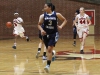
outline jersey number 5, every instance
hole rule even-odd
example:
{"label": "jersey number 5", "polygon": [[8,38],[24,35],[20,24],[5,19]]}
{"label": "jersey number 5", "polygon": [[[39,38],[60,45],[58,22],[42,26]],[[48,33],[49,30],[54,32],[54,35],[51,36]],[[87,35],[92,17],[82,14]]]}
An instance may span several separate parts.
{"label": "jersey number 5", "polygon": [[49,24],[47,25],[52,25],[52,21],[50,20],[49,19]]}

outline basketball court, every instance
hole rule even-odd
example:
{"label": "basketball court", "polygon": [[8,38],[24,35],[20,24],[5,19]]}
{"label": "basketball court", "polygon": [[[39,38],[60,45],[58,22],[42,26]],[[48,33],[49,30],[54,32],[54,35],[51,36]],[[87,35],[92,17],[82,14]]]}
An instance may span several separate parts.
{"label": "basketball court", "polygon": [[[56,60],[52,62],[51,68],[50,69],[50,73],[48,74],[45,73],[44,68],[46,64],[46,60],[42,60],[42,51],[40,56],[37,60],[35,57],[37,51],[37,47],[39,42],[38,38],[34,38],[37,40],[32,40],[29,42],[27,42],[21,39],[18,39],[18,48],[15,50],[14,51],[11,47],[13,42],[13,40],[0,40],[0,46],[1,44],[0,51],[0,74],[3,75],[77,75],[78,69],[79,71],[81,63],[82,65],[85,64],[84,66],[85,72],[89,71],[89,74],[86,74],[86,75],[99,75],[100,69],[99,62],[100,64],[100,53],[99,48],[100,50],[98,43],[99,45],[99,42],[95,40],[96,50],[93,51],[94,46],[92,41],[91,44],[89,41],[92,39],[88,40],[87,39],[88,44],[85,49],[85,54],[83,55],[79,54],[79,46],[73,47],[72,43],[73,42],[68,40],[70,39],[60,39],[58,43],[57,42],[57,47],[55,49],[57,53],[56,56]],[[81,57],[83,56],[84,63],[82,63]],[[77,39],[77,46],[79,42]],[[78,74],[79,75],[85,75],[85,74]],[[90,37],[87,38],[91,38],[91,35]],[[5,45],[4,47],[2,46]],[[71,38],[70,40],[72,40]],[[63,43],[60,43],[61,42]]]}
{"label": "basketball court", "polygon": [[[10,12],[8,9],[8,7],[6,11],[6,8],[2,10],[0,15],[4,14],[2,15],[8,14],[9,11],[11,17],[10,16],[10,20],[8,16],[7,16],[1,20],[0,19],[1,24],[0,41],[0,75],[100,75],[100,36],[99,29],[100,29],[99,25],[100,17],[98,19],[98,15],[97,15],[100,11],[98,11],[100,7],[100,5],[95,3],[96,2],[91,3],[90,1],[90,3],[71,0],[46,0],[40,1],[42,0],[32,0],[28,2],[28,0],[26,0],[26,4],[30,4],[31,6],[26,6],[20,9],[19,7],[15,6],[14,5],[12,0],[7,4],[7,1],[5,0],[3,1],[2,2],[2,7],[4,6],[3,4],[8,5],[4,7],[10,6],[10,3],[14,6],[10,7],[11,9],[11,14]],[[60,32],[60,37],[58,42],[55,48],[54,49],[56,52],[56,58],[54,62],[53,60],[50,68],[50,72],[48,73],[45,72],[44,69],[45,66],[47,61],[46,60],[42,60],[43,51],[43,47],[40,55],[38,59],[36,59],[36,55],[38,47],[39,42],[37,25],[39,15],[41,14],[42,7],[45,3],[46,1],[48,2],[50,1],[55,4],[58,9],[56,8],[59,12],[63,13],[63,14],[69,22],[68,21],[67,27],[66,27],[61,31]],[[86,40],[85,48],[84,50],[85,54],[80,54],[80,42],[77,36],[76,42],[77,42],[75,47],[71,44],[73,44],[73,36],[71,23],[73,18],[74,12],[77,9],[84,4],[86,5],[85,7],[90,10],[91,8],[94,12],[95,9],[95,25],[90,26],[90,33]],[[13,17],[13,13],[15,10],[19,11],[19,12],[24,19],[25,24],[26,34],[29,34],[30,40],[28,43],[25,39],[18,38],[17,41],[17,49],[13,49],[12,47],[14,39],[13,40],[12,32],[13,28],[7,28],[5,25],[7,21],[11,21],[12,22]],[[61,11],[59,7],[63,7],[64,10],[66,6],[66,10],[68,10],[68,5],[69,6],[71,7],[75,7],[73,5],[71,6],[69,5],[75,3],[79,3],[80,5],[77,4],[74,9],[75,10],[71,11],[71,14],[66,11],[66,14],[63,10]],[[17,5],[22,1],[20,0],[18,2],[16,4],[17,0],[14,2],[16,6]],[[35,11],[35,15],[34,16],[30,16],[31,14],[29,13],[34,13]],[[67,18],[68,14],[71,15],[71,19],[70,17]],[[28,8],[29,8],[30,12],[27,12],[29,11],[25,9]],[[65,3],[67,4],[67,8],[66,5],[64,8]],[[34,9],[36,8],[40,8],[38,10]],[[24,1],[22,5],[24,5],[25,4]],[[28,17],[23,16],[25,15]],[[32,2],[34,4],[32,5]],[[38,2],[39,4],[39,5],[37,4]],[[98,8],[98,9],[95,8],[99,7]],[[69,9],[69,10],[73,10],[71,9]],[[27,14],[28,14],[30,15],[26,15]],[[97,23],[98,21],[98,25]],[[59,3],[56,3],[57,2]],[[37,13],[38,12],[40,13]],[[33,21],[35,22],[32,22]],[[71,26],[68,26],[69,25]]]}

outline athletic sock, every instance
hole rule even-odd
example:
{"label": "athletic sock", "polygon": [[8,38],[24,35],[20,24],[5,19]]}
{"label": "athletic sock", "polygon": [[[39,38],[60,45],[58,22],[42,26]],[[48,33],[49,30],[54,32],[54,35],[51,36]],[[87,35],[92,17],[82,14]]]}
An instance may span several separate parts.
{"label": "athletic sock", "polygon": [[83,53],[83,50],[79,50],[82,51]]}
{"label": "athletic sock", "polygon": [[28,39],[28,36],[26,36],[26,39]]}
{"label": "athletic sock", "polygon": [[38,48],[38,52],[42,51],[41,50],[41,48]]}
{"label": "athletic sock", "polygon": [[14,43],[14,46],[16,46],[16,43]]}
{"label": "athletic sock", "polygon": [[47,65],[49,65],[50,67],[51,61],[52,60],[47,60]]}
{"label": "athletic sock", "polygon": [[46,56],[46,52],[43,52],[43,56]]}
{"label": "athletic sock", "polygon": [[83,50],[83,47],[85,46],[81,46],[80,50]]}
{"label": "athletic sock", "polygon": [[74,44],[76,44],[76,41],[74,41]]}

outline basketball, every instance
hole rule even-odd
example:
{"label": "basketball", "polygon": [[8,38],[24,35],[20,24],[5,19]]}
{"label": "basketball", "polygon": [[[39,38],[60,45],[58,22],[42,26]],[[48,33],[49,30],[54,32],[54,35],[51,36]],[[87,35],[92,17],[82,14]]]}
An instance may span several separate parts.
{"label": "basketball", "polygon": [[6,24],[7,28],[11,28],[12,27],[12,23],[11,22],[7,22]]}

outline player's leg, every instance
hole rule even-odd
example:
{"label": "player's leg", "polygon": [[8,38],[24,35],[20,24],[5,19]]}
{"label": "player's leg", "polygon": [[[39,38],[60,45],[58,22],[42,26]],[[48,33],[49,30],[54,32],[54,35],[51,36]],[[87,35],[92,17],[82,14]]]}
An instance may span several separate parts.
{"label": "player's leg", "polygon": [[24,33],[21,33],[19,34],[21,38],[25,38],[28,42],[29,41],[29,37],[24,35]]}
{"label": "player's leg", "polygon": [[48,46],[47,53],[47,64],[45,68],[44,69],[48,74],[50,66],[52,59],[52,55],[53,47],[55,46]]}
{"label": "player's leg", "polygon": [[58,32],[56,33],[47,37],[49,37],[49,39],[47,43],[44,42],[46,46],[47,50],[47,64],[45,68],[44,69],[48,74],[50,66],[52,59],[53,54],[52,56],[53,48],[56,44],[58,40],[59,36]]}
{"label": "player's leg", "polygon": [[43,42],[40,38],[40,42],[38,46],[38,51],[36,55],[36,58],[38,58],[41,51],[41,47],[42,47]]}
{"label": "player's leg", "polygon": [[45,68],[43,69],[48,73],[50,68],[51,62],[55,60],[55,53],[53,51],[54,46],[48,46],[47,53],[47,64]]}
{"label": "player's leg", "polygon": [[[57,32],[55,37],[55,41],[53,46],[55,46],[59,38],[59,33]],[[56,52],[54,49],[52,52],[52,61],[56,60],[55,59],[55,56]]]}
{"label": "player's leg", "polygon": [[18,35],[15,35],[14,41],[14,45],[11,47],[14,49],[16,49],[17,43],[16,43]]}
{"label": "player's leg", "polygon": [[21,38],[25,38],[28,42],[29,41],[29,37],[24,35],[25,31],[23,27],[22,26],[19,30],[19,34]]}
{"label": "player's leg", "polygon": [[[44,41],[43,39],[43,41],[46,47],[47,51],[47,57],[48,59],[48,44],[50,40],[49,37],[48,38],[46,34],[45,36],[43,36]],[[51,60],[49,60],[47,59],[47,64],[45,68],[43,69],[47,72],[49,72],[50,64],[51,64]]]}
{"label": "player's leg", "polygon": [[16,49],[17,43],[16,43],[18,35],[18,34],[17,30],[15,30],[13,31],[14,39],[14,45],[11,47],[14,49]]}
{"label": "player's leg", "polygon": [[73,39],[74,43],[73,41],[73,46],[76,46],[76,41],[77,31],[76,27],[73,27]]}
{"label": "player's leg", "polygon": [[85,40],[87,36],[87,33],[85,32],[83,32],[83,38],[79,41],[81,41],[80,51],[81,49],[80,53],[83,54],[84,54],[84,50]]}
{"label": "player's leg", "polygon": [[24,36],[27,42],[29,42],[30,41],[29,36]]}
{"label": "player's leg", "polygon": [[46,50],[47,50],[45,45],[44,44],[44,49],[43,56],[43,60],[44,60],[48,59],[46,57]]}
{"label": "player's leg", "polygon": [[77,32],[74,32],[73,38],[74,42],[73,41],[73,46],[76,46],[76,40]]}
{"label": "player's leg", "polygon": [[[43,35],[42,37],[40,30],[39,33],[40,42],[38,46],[38,50],[36,54],[36,58],[38,58],[41,51],[41,49],[43,42]],[[46,59],[45,55],[46,57],[46,47],[44,45],[44,49],[45,51],[43,53],[43,59]]]}
{"label": "player's leg", "polygon": [[83,49],[82,40],[83,42],[83,29],[81,28],[77,30],[77,32],[79,37],[80,43],[81,41],[80,46],[80,54],[84,54]]}
{"label": "player's leg", "polygon": [[40,54],[41,50],[41,49],[43,42],[40,38],[40,42],[38,47],[38,51]]}

